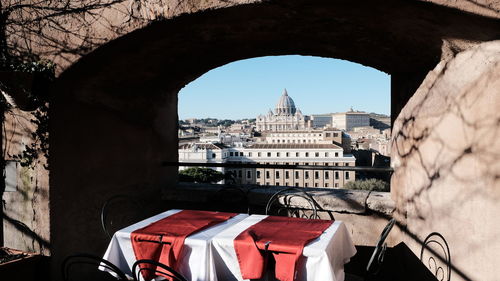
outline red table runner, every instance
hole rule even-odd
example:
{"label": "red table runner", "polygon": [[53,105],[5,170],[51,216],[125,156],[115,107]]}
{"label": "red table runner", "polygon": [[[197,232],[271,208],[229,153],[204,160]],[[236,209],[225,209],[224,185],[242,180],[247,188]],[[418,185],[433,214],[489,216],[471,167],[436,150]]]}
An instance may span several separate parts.
{"label": "red table runner", "polygon": [[275,276],[278,280],[285,281],[293,281],[296,277],[296,272],[301,260],[303,248],[306,244],[320,236],[334,222],[323,220],[268,216],[268,217],[250,227],[238,235],[234,241],[234,245],[243,279],[261,279],[264,272],[264,255],[265,244],[269,242],[268,250],[271,252],[276,262],[275,272]]}
{"label": "red table runner", "polygon": [[[227,213],[207,211],[203,211],[183,210],[146,226],[131,233],[132,246],[137,260],[144,259],[149,259],[158,261],[177,270],[176,264],[183,247],[185,238],[190,235],[217,224],[225,221],[235,216],[235,213]],[[153,277],[148,270],[143,271],[144,280],[148,280]]]}

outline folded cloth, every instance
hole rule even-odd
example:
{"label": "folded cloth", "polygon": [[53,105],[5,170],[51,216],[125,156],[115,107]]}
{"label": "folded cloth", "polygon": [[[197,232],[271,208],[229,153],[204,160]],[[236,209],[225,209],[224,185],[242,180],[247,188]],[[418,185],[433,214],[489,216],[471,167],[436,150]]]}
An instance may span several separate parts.
{"label": "folded cloth", "polygon": [[234,241],[234,245],[243,279],[257,279],[262,278],[265,269],[264,260],[265,260],[263,251],[267,245],[275,260],[275,278],[282,281],[294,281],[297,275],[297,270],[300,266],[303,248],[306,244],[320,236],[334,221],[270,216],[266,218],[250,227],[238,235]]}
{"label": "folded cloth", "polygon": [[[177,270],[177,261],[184,245],[184,241],[186,237],[209,227],[225,221],[237,215],[234,213],[229,213],[206,211],[184,210],[150,224],[131,233],[131,241],[135,256],[137,260],[144,259],[148,259],[157,261]],[[142,272],[145,280],[151,280],[154,276],[151,270],[144,270]]]}

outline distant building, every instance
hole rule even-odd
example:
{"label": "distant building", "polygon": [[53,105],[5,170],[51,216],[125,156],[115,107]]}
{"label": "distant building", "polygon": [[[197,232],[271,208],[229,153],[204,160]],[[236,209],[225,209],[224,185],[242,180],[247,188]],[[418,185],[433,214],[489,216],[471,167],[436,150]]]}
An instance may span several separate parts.
{"label": "distant building", "polygon": [[221,143],[221,137],[218,135],[206,135],[199,137],[199,138],[198,142],[203,143]]}
{"label": "distant building", "polygon": [[212,126],[212,127],[207,126],[203,126],[201,129],[202,132],[206,134],[210,134],[215,135],[219,134],[221,131],[221,126],[215,126],[217,127]]}
{"label": "distant building", "polygon": [[352,129],[352,130],[348,132],[352,139],[365,138],[371,139],[380,138],[386,138],[386,135],[381,132],[381,130],[369,126],[367,127],[356,127]]}
{"label": "distant building", "polygon": [[363,127],[370,126],[370,117],[369,113],[357,111],[354,111],[351,107],[351,111],[340,113],[336,113],[332,114],[332,127],[347,131],[351,131],[354,127]]}
{"label": "distant building", "polygon": [[299,109],[295,107],[295,104],[292,98],[290,97],[285,89],[277,104],[276,105],[274,113],[270,110],[266,115],[259,115],[256,119],[256,130],[261,132],[266,131],[276,131],[299,130],[303,130],[311,128],[311,121],[309,116],[303,115]]}
{"label": "distant building", "polygon": [[247,121],[246,123],[235,123],[230,126],[227,128],[227,132],[236,133],[243,133],[248,134],[252,132],[254,128],[254,126],[250,124],[249,125]]}
{"label": "distant building", "polygon": [[289,131],[271,132],[263,133],[261,137],[259,138],[259,142],[282,144],[286,143],[289,144],[301,144],[299,143],[306,144],[335,144],[342,147],[344,150],[344,152],[350,152],[351,146],[351,140],[349,136],[340,130],[331,128],[327,128],[322,130],[297,130]]}
{"label": "distant building", "polygon": [[391,128],[391,117],[383,114],[370,113],[370,126],[371,126],[377,129],[384,130],[390,128]]}
{"label": "distant building", "polygon": [[309,187],[342,188],[347,182],[355,180],[355,171],[331,171],[315,170],[314,166],[318,165],[333,166],[355,166],[355,157],[350,154],[345,154],[343,148],[334,144],[269,144],[265,143],[246,146],[240,145],[232,147],[227,147],[221,144],[203,144],[198,143],[179,146],[179,161],[184,162],[219,163],[249,163],[291,165],[309,165],[312,169],[297,170],[284,168],[280,169],[217,168],[224,173],[231,173],[235,182],[243,184],[275,185],[284,186]]}
{"label": "distant building", "polygon": [[312,121],[312,125],[314,128],[318,128],[331,127],[332,121],[332,114],[312,114],[311,117]]}
{"label": "distant building", "polygon": [[344,154],[342,148],[333,144],[255,144],[248,147],[235,147],[229,148],[229,153],[228,162],[270,164],[293,165],[306,165],[311,166],[311,169],[298,170],[282,168],[278,169],[266,169],[262,168],[254,169],[228,169],[228,171],[232,171],[238,183],[247,184],[304,187],[341,188],[348,182],[355,180],[355,171],[333,171],[315,170],[314,165],[337,166],[355,166],[355,157],[350,154]]}
{"label": "distant building", "polygon": [[[180,162],[205,163],[224,163],[226,160],[225,152],[227,147],[219,143],[190,143],[179,145],[178,152],[178,157]],[[224,173],[224,167],[211,168]],[[183,170],[189,167],[180,166],[178,170]]]}
{"label": "distant building", "polygon": [[370,150],[375,153],[388,157],[390,157],[391,149],[390,141],[391,133],[390,129],[381,130],[370,127],[357,127],[352,129],[354,130],[348,132],[353,142],[356,149]]}

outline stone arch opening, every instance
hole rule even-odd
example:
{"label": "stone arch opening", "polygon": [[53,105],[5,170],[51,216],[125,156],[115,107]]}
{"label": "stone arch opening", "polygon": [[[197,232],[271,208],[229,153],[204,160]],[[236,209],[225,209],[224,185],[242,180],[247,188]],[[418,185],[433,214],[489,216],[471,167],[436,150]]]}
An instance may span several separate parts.
{"label": "stone arch opening", "polygon": [[180,88],[209,70],[232,61],[258,56],[296,54],[340,58],[370,66],[392,75],[393,117],[397,114],[418,87],[429,70],[435,66],[443,55],[452,55],[476,42],[487,41],[498,38],[499,23],[494,20],[427,3],[391,1],[378,2],[336,3],[329,1],[273,1],[200,12],[164,21],[159,21],[110,42],[83,57],[60,75],[54,89],[55,99],[51,106],[50,206],[51,210],[50,227],[54,272],[62,257],[83,248],[96,253],[100,252],[106,243],[100,232],[96,214],[102,202],[113,194],[141,191],[139,196],[158,198],[157,206],[162,205],[158,195],[162,188],[170,188],[175,181],[176,169],[162,167],[162,161],[175,161],[177,157],[177,94]]}
{"label": "stone arch opening", "polygon": [[[389,191],[390,172],[345,171],[333,170],[335,166],[344,166],[390,168],[390,76],[377,70],[347,61],[321,57],[303,56],[267,56],[236,61],[209,71],[183,88],[179,93],[179,162],[263,164],[331,166],[330,170],[309,169],[305,170],[283,169],[247,169],[223,167],[210,167],[226,175],[226,179],[218,179],[219,184],[235,184],[243,188],[254,186],[287,186],[335,189],[367,189],[371,186],[378,191]],[[182,166],[179,181],[184,185],[192,185],[189,175],[196,168]]]}

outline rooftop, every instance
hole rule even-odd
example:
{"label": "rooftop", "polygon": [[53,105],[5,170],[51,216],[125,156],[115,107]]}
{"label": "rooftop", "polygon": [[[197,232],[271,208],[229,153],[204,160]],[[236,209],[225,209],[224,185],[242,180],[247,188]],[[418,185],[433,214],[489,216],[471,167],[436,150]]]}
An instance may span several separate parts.
{"label": "rooftop", "polygon": [[339,146],[334,144],[308,144],[310,143],[302,144],[291,144],[285,143],[287,144],[256,144],[249,146],[248,147],[248,148],[255,149],[343,149]]}
{"label": "rooftop", "polygon": [[263,133],[263,135],[277,134],[281,134],[286,133],[286,134],[297,133],[319,133],[335,131],[340,131],[340,129],[332,128],[327,128],[325,129],[320,129],[302,130],[291,130],[267,132]]}
{"label": "rooftop", "polygon": [[218,150],[225,148],[227,148],[226,146],[220,143],[186,143],[188,144],[183,144],[179,145],[179,149],[190,149],[194,147],[201,149],[205,149]]}

